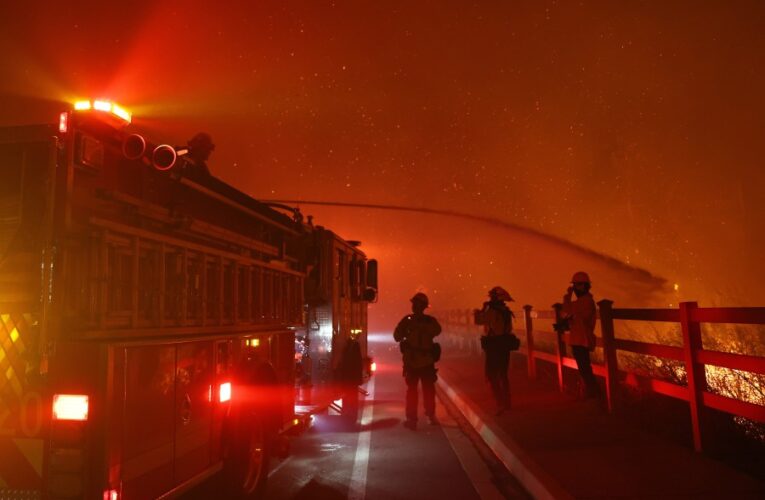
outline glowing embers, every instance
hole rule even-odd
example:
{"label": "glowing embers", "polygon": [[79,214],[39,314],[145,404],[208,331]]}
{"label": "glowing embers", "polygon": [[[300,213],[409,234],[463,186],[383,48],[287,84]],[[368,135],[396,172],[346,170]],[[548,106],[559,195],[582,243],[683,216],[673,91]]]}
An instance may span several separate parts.
{"label": "glowing embers", "polygon": [[108,100],[98,99],[100,100],[82,100],[74,103],[74,111],[88,111],[93,110],[107,113],[121,120],[122,124],[126,125],[131,123],[132,119],[131,113],[121,106]]}
{"label": "glowing embers", "polygon": [[53,420],[63,420],[86,421],[88,418],[89,404],[89,399],[87,395],[56,394],[53,398]]}

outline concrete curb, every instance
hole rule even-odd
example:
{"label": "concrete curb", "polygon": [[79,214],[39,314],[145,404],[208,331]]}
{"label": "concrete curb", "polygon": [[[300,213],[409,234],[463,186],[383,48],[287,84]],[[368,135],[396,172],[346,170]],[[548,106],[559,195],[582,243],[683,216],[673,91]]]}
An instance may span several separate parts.
{"label": "concrete curb", "polygon": [[535,499],[550,499],[569,500],[574,498],[553,478],[546,473],[512,438],[497,425],[491,422],[487,415],[471,401],[464,397],[456,390],[439,374],[438,388],[443,392],[468,421],[486,444],[502,462],[505,466]]}

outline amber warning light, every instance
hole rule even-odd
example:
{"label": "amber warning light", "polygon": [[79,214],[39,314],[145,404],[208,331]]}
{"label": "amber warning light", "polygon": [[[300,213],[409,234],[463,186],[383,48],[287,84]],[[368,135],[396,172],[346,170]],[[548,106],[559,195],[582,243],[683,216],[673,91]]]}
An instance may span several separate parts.
{"label": "amber warning light", "polygon": [[53,420],[65,420],[84,421],[88,420],[89,399],[87,395],[56,394],[53,398]]}
{"label": "amber warning light", "polygon": [[101,100],[82,100],[74,103],[74,111],[90,111],[92,110],[107,113],[121,120],[126,125],[131,123],[132,119],[132,115],[125,109],[119,105],[108,100],[99,99]]}

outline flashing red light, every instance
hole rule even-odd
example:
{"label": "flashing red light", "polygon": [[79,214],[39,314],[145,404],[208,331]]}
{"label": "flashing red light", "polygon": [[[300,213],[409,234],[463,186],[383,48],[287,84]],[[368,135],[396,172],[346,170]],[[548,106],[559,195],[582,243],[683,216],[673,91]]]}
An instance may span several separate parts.
{"label": "flashing red light", "polygon": [[372,362],[370,366],[370,370],[371,372],[375,372],[377,368],[376,362]]}
{"label": "flashing red light", "polygon": [[119,500],[119,495],[117,490],[115,489],[108,489],[110,490],[105,490],[103,494],[103,500]]}
{"label": "flashing red light", "polygon": [[58,128],[60,133],[66,133],[68,129],[68,112],[61,112],[59,118],[59,126]]}
{"label": "flashing red light", "polygon": [[89,397],[86,395],[55,394],[53,398],[53,420],[60,420],[86,421],[88,419],[89,405]]}
{"label": "flashing red light", "polygon": [[219,390],[219,400],[221,403],[229,401],[231,398],[231,382],[227,382],[220,385]]}

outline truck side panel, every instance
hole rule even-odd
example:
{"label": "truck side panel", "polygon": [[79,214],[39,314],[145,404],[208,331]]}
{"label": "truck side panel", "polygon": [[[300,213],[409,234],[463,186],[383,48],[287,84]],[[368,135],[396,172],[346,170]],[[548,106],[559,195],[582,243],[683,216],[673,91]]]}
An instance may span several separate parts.
{"label": "truck side panel", "polygon": [[41,272],[43,252],[49,234],[46,216],[50,212],[52,177],[55,167],[56,150],[51,127],[39,126],[0,129],[0,498],[12,491],[18,494],[29,491],[32,499],[42,488],[46,454],[44,437],[47,433],[50,410],[50,401],[43,374],[47,369],[43,331],[43,309],[41,301]]}
{"label": "truck side panel", "polygon": [[175,399],[176,403],[175,434],[175,466],[174,477],[177,485],[206,469],[210,464],[212,420],[213,403],[215,398],[219,398],[218,389],[214,384],[213,341],[183,343],[177,346]]}
{"label": "truck side panel", "polygon": [[124,498],[153,498],[171,489],[174,484],[173,477],[174,454],[176,349],[175,345],[156,345],[152,346],[127,347],[123,349],[125,359],[124,384],[123,455],[121,463],[121,475]]}

